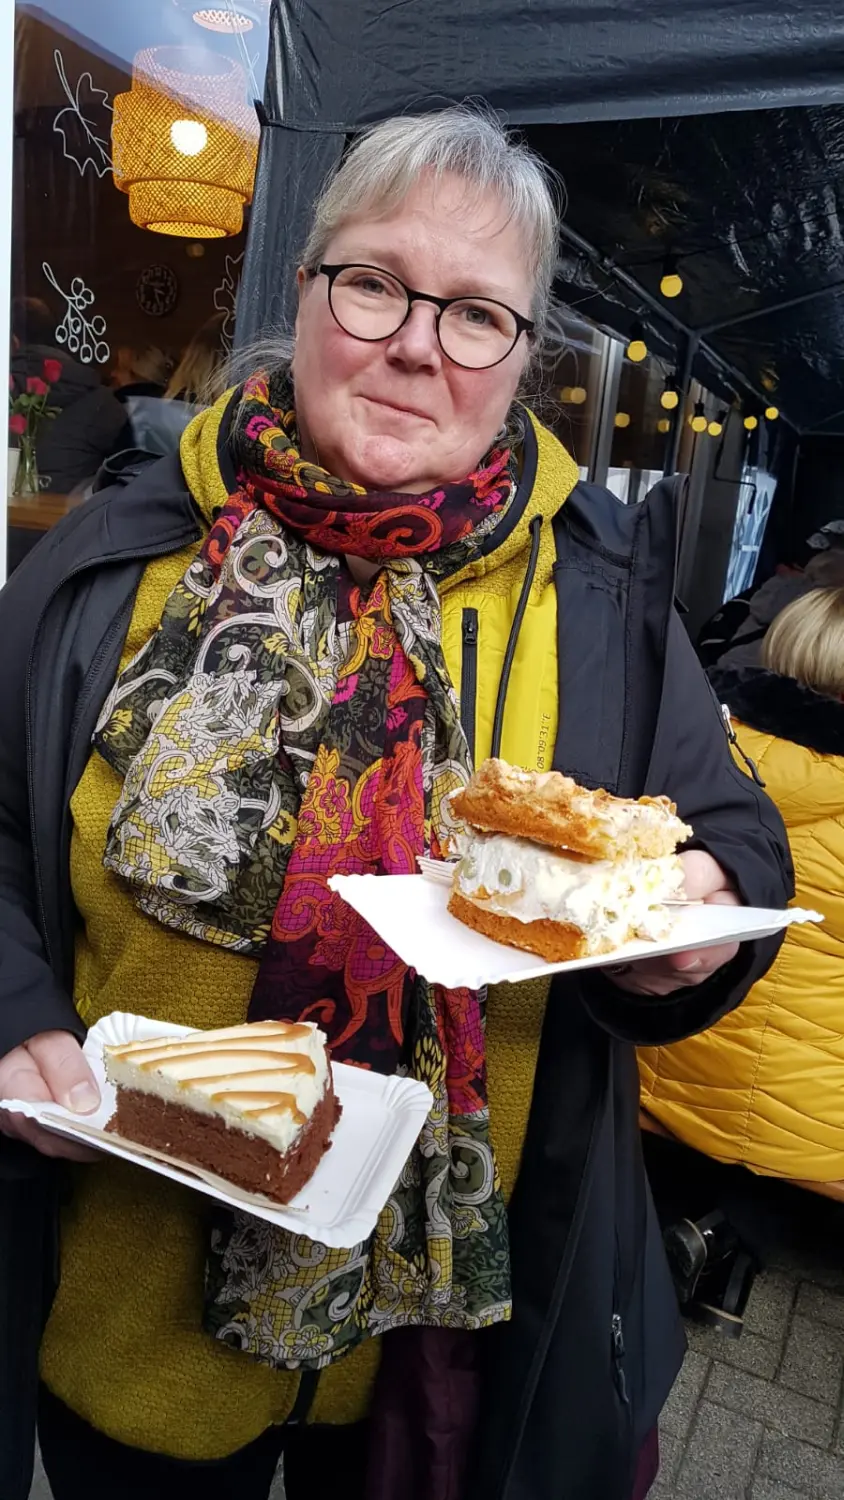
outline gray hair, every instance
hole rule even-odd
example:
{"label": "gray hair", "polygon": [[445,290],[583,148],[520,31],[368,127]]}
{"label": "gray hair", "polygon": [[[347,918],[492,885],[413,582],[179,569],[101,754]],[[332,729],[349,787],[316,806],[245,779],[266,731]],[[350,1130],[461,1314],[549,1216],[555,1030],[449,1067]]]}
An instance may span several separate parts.
{"label": "gray hair", "polygon": [[375,125],[356,140],[317,200],[311,229],[301,258],[306,269],[313,270],[322,262],[329,240],[345,222],[369,208],[384,212],[402,201],[422,173],[458,175],[479,195],[493,192],[505,207],[508,221],[514,221],[523,233],[527,249],[527,264],[533,281],[532,312],[540,337],[545,328],[557,258],[559,217],[557,183],[549,168],[525,143],[508,132],[495,114],[481,107],[463,103],[433,114],[398,116]]}
{"label": "gray hair", "polygon": [[[527,264],[533,283],[531,314],[536,324],[536,356],[546,333],[558,250],[558,229],[564,194],[559,177],[522,141],[507,131],[495,113],[481,104],[453,105],[438,113],[395,117],[379,123],[357,138],[316,200],[311,229],[300,258],[306,269],[315,270],[323,259],[326,247],[341,225],[367,208],[382,210],[401,202],[422,172],[451,173],[464,179],[476,194],[496,193],[511,219],[521,227],[527,247]],[[225,364],[226,382],[236,384],[259,368],[272,369],[291,364],[294,342],[288,334],[277,330],[236,351]],[[535,357],[529,363],[534,381],[539,360]]]}

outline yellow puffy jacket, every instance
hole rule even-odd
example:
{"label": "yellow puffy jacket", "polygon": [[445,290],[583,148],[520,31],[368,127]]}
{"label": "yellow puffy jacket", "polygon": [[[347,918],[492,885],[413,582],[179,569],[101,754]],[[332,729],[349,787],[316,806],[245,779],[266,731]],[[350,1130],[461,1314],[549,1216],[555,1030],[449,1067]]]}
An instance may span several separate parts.
{"label": "yellow puffy jacket", "polygon": [[708,1031],[675,1045],[641,1051],[642,1105],[681,1141],[718,1160],[741,1163],[757,1172],[795,1179],[825,1181],[844,1179],[844,704],[814,693],[790,679],[756,668],[733,668],[712,673],[714,689],[731,710],[740,747],[754,761],[785,821],[795,862],[796,904],[822,912],[824,924],[792,926],[772,970],[755,985],[742,1005]]}

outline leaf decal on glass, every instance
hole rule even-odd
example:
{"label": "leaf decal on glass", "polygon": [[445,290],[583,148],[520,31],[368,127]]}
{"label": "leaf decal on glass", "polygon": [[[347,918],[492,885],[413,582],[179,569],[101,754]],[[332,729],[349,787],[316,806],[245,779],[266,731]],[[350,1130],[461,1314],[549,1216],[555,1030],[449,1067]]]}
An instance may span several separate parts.
{"label": "leaf decal on glass", "polygon": [[56,70],[68,103],[56,116],[53,123],[53,131],[62,137],[64,157],[75,165],[82,177],[90,166],[97,177],[102,178],[113,169],[110,152],[111,118],[113,111],[106,92],[94,87],[91,72],[82,72],[77,81],[75,91],[70,87],[61,53],[57,48],[54,55]]}
{"label": "leaf decal on glass", "polygon": [[224,275],[220,284],[215,288],[213,300],[215,309],[225,315],[221,332],[221,340],[227,350],[231,349],[234,331],[237,292],[243,258],[243,251],[237,256],[225,255]]}

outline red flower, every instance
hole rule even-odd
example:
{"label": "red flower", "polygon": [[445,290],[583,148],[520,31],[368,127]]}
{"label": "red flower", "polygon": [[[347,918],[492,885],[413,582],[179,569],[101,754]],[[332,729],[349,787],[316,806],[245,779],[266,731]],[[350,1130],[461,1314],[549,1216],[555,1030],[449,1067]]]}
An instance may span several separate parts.
{"label": "red flower", "polygon": [[43,374],[44,378],[48,383],[53,384],[57,382],[61,377],[62,371],[62,365],[59,360],[51,358],[46,358],[43,363]]}
{"label": "red flower", "polygon": [[27,431],[27,422],[25,416],[18,413],[16,413],[10,416],[9,423],[10,432],[21,437]]}
{"label": "red flower", "polygon": [[48,387],[44,380],[36,376],[32,376],[27,379],[26,386],[27,392],[32,395],[41,396],[46,396],[48,393]]}

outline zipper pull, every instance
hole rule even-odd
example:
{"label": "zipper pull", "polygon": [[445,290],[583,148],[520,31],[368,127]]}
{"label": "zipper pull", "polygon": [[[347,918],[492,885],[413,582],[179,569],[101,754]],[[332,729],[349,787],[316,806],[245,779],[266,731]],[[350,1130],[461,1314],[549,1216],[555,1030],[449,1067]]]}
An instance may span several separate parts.
{"label": "zipper pull", "polygon": [[764,789],[765,783],[752,759],[745,753],[739,742],[732,724],[731,712],[726,704],[720,704],[720,709],[728,740],[735,748],[741,758],[745,763],[750,773],[752,778],[759,787]]}
{"label": "zipper pull", "polygon": [[625,1346],[622,1320],[620,1314],[614,1312],[611,1322],[613,1357],[615,1367],[618,1390],[620,1398],[625,1405],[629,1405],[629,1399],[623,1365],[625,1354]]}
{"label": "zipper pull", "polygon": [[473,646],[477,644],[478,634],[478,626],[477,611],[473,610],[465,610],[462,625],[462,636],[464,644],[468,646]]}

